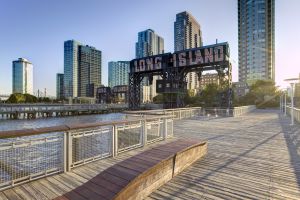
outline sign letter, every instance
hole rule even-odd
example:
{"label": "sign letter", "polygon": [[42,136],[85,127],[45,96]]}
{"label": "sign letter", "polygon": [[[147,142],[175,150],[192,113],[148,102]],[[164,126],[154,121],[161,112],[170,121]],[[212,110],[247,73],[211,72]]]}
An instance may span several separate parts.
{"label": "sign letter", "polygon": [[162,57],[155,57],[155,69],[161,69],[162,67],[161,63],[162,59]]}
{"label": "sign letter", "polygon": [[224,46],[219,46],[215,48],[214,51],[214,58],[215,62],[222,61],[224,60],[223,47]]}
{"label": "sign letter", "polygon": [[179,58],[179,67],[186,66],[186,54],[187,53],[183,52],[178,54],[180,55],[178,56]]}
{"label": "sign letter", "polygon": [[213,62],[213,48],[208,48],[210,49],[205,49],[205,63],[212,62]]}
{"label": "sign letter", "polygon": [[203,58],[201,54],[201,52],[202,51],[198,50],[195,52],[196,56],[196,60],[195,58],[196,64],[203,64],[204,62],[203,63]]}
{"label": "sign letter", "polygon": [[146,61],[147,69],[145,70],[149,71],[152,71],[153,69],[153,58],[147,58]]}
{"label": "sign letter", "polygon": [[141,71],[145,71],[145,60],[143,59],[142,58],[139,62],[140,71],[143,72]]}

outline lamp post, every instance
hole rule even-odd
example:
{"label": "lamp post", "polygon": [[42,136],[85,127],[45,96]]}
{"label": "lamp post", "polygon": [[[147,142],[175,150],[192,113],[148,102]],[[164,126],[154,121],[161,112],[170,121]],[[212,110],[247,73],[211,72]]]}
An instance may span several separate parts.
{"label": "lamp post", "polygon": [[285,79],[285,81],[289,82],[291,86],[291,125],[294,125],[294,96],[295,84],[300,80],[297,78],[291,78],[289,79]]}

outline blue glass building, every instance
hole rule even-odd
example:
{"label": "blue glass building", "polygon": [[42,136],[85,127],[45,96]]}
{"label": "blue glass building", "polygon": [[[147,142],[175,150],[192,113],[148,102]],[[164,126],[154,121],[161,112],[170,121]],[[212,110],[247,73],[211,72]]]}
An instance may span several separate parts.
{"label": "blue glass building", "polygon": [[239,82],[246,82],[251,85],[251,84],[260,79],[265,80],[271,80],[275,81],[275,30],[275,0],[238,0],[238,23],[239,55]]}
{"label": "blue glass building", "polygon": [[128,85],[129,77],[129,72],[130,62],[128,61],[118,61],[116,62],[112,61],[108,63],[108,86],[111,88],[115,87],[113,86],[124,85]]}
{"label": "blue glass building", "polygon": [[69,40],[64,42],[64,98],[75,97],[96,97],[96,90],[101,84],[101,72],[102,52],[91,46],[84,45],[74,40]]}

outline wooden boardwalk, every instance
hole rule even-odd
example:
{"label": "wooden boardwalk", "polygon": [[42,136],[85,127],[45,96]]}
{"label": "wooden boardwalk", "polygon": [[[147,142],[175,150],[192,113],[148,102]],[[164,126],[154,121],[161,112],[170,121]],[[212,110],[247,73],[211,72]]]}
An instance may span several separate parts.
{"label": "wooden boardwalk", "polygon": [[200,122],[193,120],[187,120],[176,123],[175,134],[178,137],[198,137],[208,141],[208,153],[205,159],[197,162],[178,176],[152,194],[148,199],[254,199],[300,199],[300,128],[299,124],[293,127],[289,126],[290,120],[287,118],[281,117],[277,111],[259,110],[245,116],[234,118],[226,118]]}
{"label": "wooden boardwalk", "polygon": [[[175,121],[174,126],[174,133],[176,137],[183,138],[190,138],[194,137],[208,141],[208,155],[203,159],[198,161],[162,187],[150,195],[147,199],[261,199],[300,199],[300,124],[293,127],[289,126],[289,119],[279,115],[278,111],[262,110],[258,110],[253,113],[244,116],[233,118],[220,118],[208,120],[203,119],[194,119]],[[95,162],[76,168],[71,172],[60,174],[21,185],[11,189],[6,190],[0,193],[0,199],[52,199],[76,188],[94,177],[102,171],[116,163],[140,152],[145,149],[138,149],[120,155],[115,158],[111,158]],[[81,194],[77,194],[78,199],[85,199]],[[110,190],[104,184],[103,188]],[[153,145],[147,147],[153,147]]]}

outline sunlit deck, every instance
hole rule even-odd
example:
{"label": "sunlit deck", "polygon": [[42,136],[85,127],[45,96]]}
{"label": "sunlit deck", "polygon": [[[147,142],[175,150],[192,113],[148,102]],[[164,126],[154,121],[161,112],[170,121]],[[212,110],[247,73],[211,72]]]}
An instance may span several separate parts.
{"label": "sunlit deck", "polygon": [[[174,122],[174,133],[175,137],[184,138],[196,137],[208,141],[208,155],[203,159],[198,161],[186,170],[150,195],[147,199],[300,199],[300,125],[290,126],[289,118],[281,116],[278,111],[272,110],[257,110],[252,113],[238,117],[219,118],[208,120],[204,118],[179,120]],[[114,158],[108,158],[103,160],[97,161],[75,168],[70,172],[56,175],[34,181],[4,191],[0,193],[0,199],[52,199],[73,190],[101,172],[105,169],[114,164],[153,146],[171,141],[168,140],[134,150],[121,154]],[[75,199],[85,199],[83,195],[79,193]]]}

